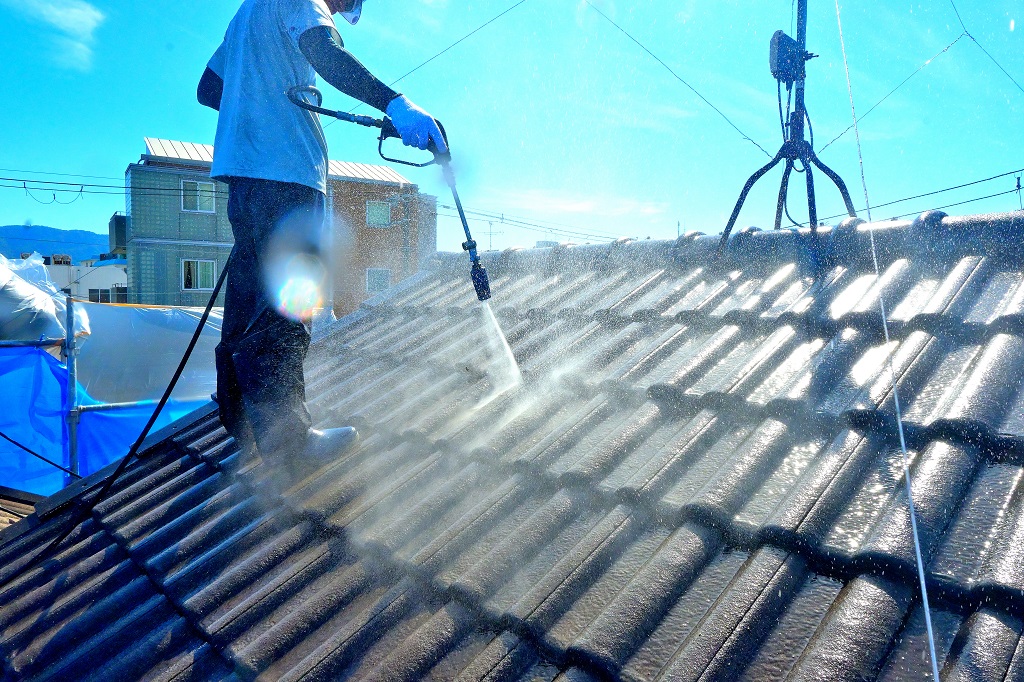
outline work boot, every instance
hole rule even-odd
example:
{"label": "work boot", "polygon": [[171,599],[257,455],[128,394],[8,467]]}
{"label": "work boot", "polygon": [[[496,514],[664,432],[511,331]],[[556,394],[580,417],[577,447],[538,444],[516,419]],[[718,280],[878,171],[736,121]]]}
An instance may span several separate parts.
{"label": "work boot", "polygon": [[352,427],[341,427],[321,430],[310,429],[307,435],[305,446],[302,451],[289,462],[289,468],[294,482],[297,483],[314,471],[323,467],[338,459],[355,447],[359,439],[358,432]]}

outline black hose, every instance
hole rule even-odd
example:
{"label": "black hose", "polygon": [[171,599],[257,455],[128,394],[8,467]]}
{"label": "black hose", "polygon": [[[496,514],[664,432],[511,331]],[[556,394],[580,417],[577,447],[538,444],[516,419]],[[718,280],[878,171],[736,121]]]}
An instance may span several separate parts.
{"label": "black hose", "polygon": [[231,260],[229,256],[187,348],[176,370],[148,422],[128,452],[91,502],[80,507],[72,523],[45,547],[9,577],[0,582],[0,590],[8,586],[27,571],[38,565],[39,561],[50,553],[92,514],[95,507],[104,499],[114,484],[137,455],[139,449],[151,430],[182,374],[203,330],[225,280]]}
{"label": "black hose", "polygon": [[0,437],[34,457],[58,469],[74,478],[80,479],[82,477],[69,469],[58,464],[35,452],[2,432],[0,432]]}

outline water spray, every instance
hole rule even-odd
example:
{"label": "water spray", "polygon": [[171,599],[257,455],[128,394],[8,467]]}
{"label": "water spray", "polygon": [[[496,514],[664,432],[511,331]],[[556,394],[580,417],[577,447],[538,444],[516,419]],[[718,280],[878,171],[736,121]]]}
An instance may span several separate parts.
{"label": "water spray", "polygon": [[[451,150],[441,153],[432,139],[429,143],[427,149],[434,156],[431,160],[424,162],[416,162],[387,156],[384,152],[383,145],[387,139],[401,137],[389,117],[378,119],[372,117],[327,109],[322,107],[322,95],[317,88],[310,86],[295,86],[286,91],[288,98],[296,105],[309,111],[366,127],[379,128],[381,132],[378,138],[378,152],[381,158],[390,162],[420,168],[436,164],[441,167],[443,176],[451,191],[466,237],[461,247],[468,253],[471,265],[470,278],[478,299],[482,302],[487,301],[491,296],[488,276],[477,252],[477,243],[472,237],[466,216],[457,191],[454,173],[451,167]],[[441,123],[437,122],[447,145],[447,135]],[[314,97],[316,105],[307,100],[307,96]]]}

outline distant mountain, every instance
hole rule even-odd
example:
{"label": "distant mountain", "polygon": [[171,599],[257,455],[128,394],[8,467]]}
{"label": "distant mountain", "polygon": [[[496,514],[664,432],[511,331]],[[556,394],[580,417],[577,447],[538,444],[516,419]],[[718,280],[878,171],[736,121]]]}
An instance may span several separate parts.
{"label": "distant mountain", "polygon": [[109,250],[108,235],[81,230],[66,230],[40,225],[7,225],[0,227],[0,251],[6,258],[19,258],[23,252],[38,251],[41,255],[48,256],[57,253],[70,255],[75,264],[84,259],[93,258]]}

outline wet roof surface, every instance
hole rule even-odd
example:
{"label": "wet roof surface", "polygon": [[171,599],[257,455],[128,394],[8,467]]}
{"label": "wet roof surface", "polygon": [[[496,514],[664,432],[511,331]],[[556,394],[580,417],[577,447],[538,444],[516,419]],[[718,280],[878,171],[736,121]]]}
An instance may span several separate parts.
{"label": "wet roof surface", "polygon": [[[495,396],[490,346],[462,254],[365,305],[315,342],[307,370],[310,406],[321,425],[357,424],[364,438],[358,449],[282,494],[278,474],[259,462],[240,466],[237,450],[209,410],[147,450],[57,555],[0,592],[0,645],[8,678],[108,679],[653,680],[919,680],[930,673],[889,371],[891,358],[905,423],[916,509],[943,678],[950,680],[1024,680],[1024,496],[1021,489],[1024,458],[1024,274],[1020,270],[1023,215],[875,225],[882,277],[875,278],[865,227],[828,232],[813,251],[795,234],[737,234],[724,261],[713,264],[713,237],[506,253],[489,260],[495,309],[523,371],[523,386]],[[87,481],[37,506],[37,515],[0,534],[0,581],[67,523],[73,499],[87,499],[97,483]],[[890,313],[891,343],[886,345],[877,307],[882,296]]]}

